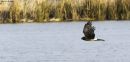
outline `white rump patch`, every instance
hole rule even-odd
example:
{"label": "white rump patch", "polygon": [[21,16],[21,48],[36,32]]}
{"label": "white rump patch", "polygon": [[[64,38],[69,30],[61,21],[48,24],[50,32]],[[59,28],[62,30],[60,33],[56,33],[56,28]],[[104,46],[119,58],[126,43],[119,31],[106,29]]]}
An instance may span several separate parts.
{"label": "white rump patch", "polygon": [[95,37],[93,40],[97,40],[99,39]]}

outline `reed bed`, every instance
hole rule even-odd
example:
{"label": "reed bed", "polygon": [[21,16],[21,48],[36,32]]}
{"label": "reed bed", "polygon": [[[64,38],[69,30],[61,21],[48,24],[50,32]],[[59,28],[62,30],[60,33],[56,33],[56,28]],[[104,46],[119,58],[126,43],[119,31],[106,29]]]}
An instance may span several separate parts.
{"label": "reed bed", "polygon": [[130,20],[130,1],[128,0],[14,0],[10,2],[4,2],[4,0],[2,0],[0,3],[0,23],[13,23],[30,22],[53,22],[58,21],[56,22],[67,21],[82,21],[95,20],[93,21],[102,20]]}

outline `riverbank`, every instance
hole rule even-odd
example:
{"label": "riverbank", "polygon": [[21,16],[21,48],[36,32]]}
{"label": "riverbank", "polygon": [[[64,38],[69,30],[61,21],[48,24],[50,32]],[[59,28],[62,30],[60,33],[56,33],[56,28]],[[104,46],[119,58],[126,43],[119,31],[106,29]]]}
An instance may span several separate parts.
{"label": "riverbank", "polygon": [[88,20],[121,20],[130,20],[130,1],[128,0],[95,0],[84,0],[78,1],[80,0],[75,1],[71,0],[64,0],[58,1],[52,0],[54,1],[46,0],[29,0],[25,1],[21,0],[14,0],[10,2],[2,2],[0,5],[0,19],[1,23],[13,23],[30,22],[51,22],[59,21],[57,22],[66,21],[71,21]]}

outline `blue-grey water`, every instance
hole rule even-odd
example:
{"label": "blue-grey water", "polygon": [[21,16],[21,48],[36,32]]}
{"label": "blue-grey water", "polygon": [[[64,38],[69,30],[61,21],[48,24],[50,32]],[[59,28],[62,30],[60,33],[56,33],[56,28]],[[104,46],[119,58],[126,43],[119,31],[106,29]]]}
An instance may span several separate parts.
{"label": "blue-grey water", "polygon": [[93,24],[96,28],[95,34],[96,32],[96,37],[99,38],[106,40],[104,41],[85,41],[81,40],[81,38],[83,35],[82,31],[85,23],[87,22],[73,22],[53,23],[35,23],[15,24],[0,24],[0,62],[130,62],[130,21],[108,21],[106,22],[93,22]]}

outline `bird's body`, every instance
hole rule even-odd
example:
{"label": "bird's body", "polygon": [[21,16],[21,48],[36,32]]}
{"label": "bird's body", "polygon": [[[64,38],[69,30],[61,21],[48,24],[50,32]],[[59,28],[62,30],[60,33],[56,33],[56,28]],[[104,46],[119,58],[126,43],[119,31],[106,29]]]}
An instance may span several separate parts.
{"label": "bird's body", "polygon": [[95,32],[94,34],[95,28],[96,27],[92,26],[92,21],[91,23],[90,21],[86,23],[84,27],[83,32],[84,34],[86,39],[94,39],[95,37]]}
{"label": "bird's body", "polygon": [[88,41],[104,41],[106,40],[96,38],[95,36],[95,32],[93,31],[95,31],[95,27],[91,25],[93,24],[91,23],[93,22],[89,21],[84,25],[83,34],[84,32],[84,37],[80,38],[83,40]]}

